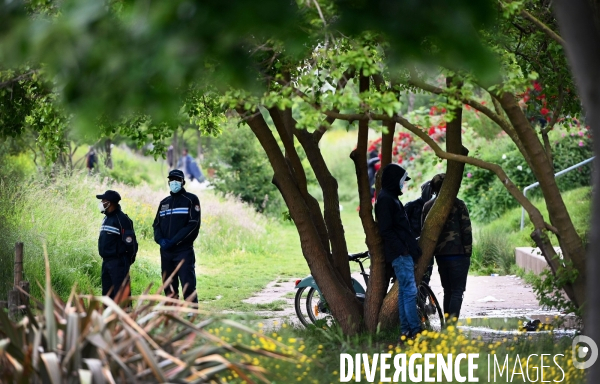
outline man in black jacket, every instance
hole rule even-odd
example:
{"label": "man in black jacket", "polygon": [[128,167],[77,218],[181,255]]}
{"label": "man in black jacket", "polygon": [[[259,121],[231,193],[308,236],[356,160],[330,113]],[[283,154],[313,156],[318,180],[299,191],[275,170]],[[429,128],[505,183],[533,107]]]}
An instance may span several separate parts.
{"label": "man in black jacket", "polygon": [[421,256],[421,251],[416,240],[416,236],[412,232],[403,206],[399,199],[405,181],[410,180],[405,170],[397,164],[389,164],[383,169],[382,180],[382,188],[377,198],[375,209],[379,232],[383,240],[384,251],[386,262],[392,264],[399,286],[398,303],[401,328],[401,334],[409,338],[414,338],[423,329],[417,313],[417,290],[414,273],[415,261]]}
{"label": "man in black jacket", "polygon": [[179,299],[179,282],[181,282],[183,297],[187,299],[191,297],[192,302],[197,303],[195,265],[195,255],[193,247],[194,240],[198,237],[201,218],[200,202],[197,196],[188,192],[183,188],[185,184],[184,175],[181,170],[176,169],[169,172],[168,179],[168,184],[171,192],[169,196],[161,201],[153,224],[155,241],[160,245],[162,277],[164,281],[173,274],[179,263],[183,261],[182,266],[177,272],[169,286],[165,288],[165,295]]}
{"label": "man in black jacket", "polygon": [[133,227],[133,223],[126,214],[122,212],[119,202],[121,198],[117,191],[108,190],[103,194],[95,196],[100,200],[98,206],[99,210],[106,215],[101,225],[98,243],[98,247],[99,253],[103,260],[102,265],[101,279],[102,283],[102,295],[110,294],[110,298],[114,299],[121,288],[125,289],[127,292],[124,296],[130,296],[129,279],[129,274],[130,266],[135,260],[135,255],[137,251],[137,244]]}

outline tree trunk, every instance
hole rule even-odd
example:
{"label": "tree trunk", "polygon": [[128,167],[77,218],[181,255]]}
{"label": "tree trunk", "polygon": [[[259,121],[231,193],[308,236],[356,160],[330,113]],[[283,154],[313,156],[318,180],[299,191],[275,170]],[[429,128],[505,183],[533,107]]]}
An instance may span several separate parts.
{"label": "tree trunk", "polygon": [[202,151],[201,137],[201,133],[200,130],[197,130],[197,157],[198,161],[202,161],[204,157]]}
{"label": "tree trunk", "polygon": [[[353,291],[338,279],[339,274],[332,265],[327,252],[324,248],[315,225],[312,220],[310,211],[291,173],[288,164],[281,151],[277,142],[263,117],[261,113],[254,113],[245,120],[259,141],[267,155],[274,172],[273,182],[277,186],[285,201],[299,234],[302,251],[312,274],[328,303],[333,316],[338,322],[345,335],[353,335],[360,332],[363,320],[362,308]],[[238,112],[242,116],[245,111],[239,107]]]}
{"label": "tree trunk", "polygon": [[558,239],[565,260],[572,261],[574,268],[578,271],[578,275],[571,289],[565,290],[572,302],[579,307],[585,302],[585,283],[586,279],[585,262],[585,251],[581,239],[575,229],[556,183],[554,175],[554,170],[536,133],[529,123],[523,112],[520,108],[513,94],[506,92],[501,95],[499,100],[530,158],[533,172],[539,182],[547,206],[551,224],[557,228],[559,234]]}
{"label": "tree trunk", "polygon": [[[371,199],[367,168],[368,120],[361,120],[359,123],[357,146],[350,156],[354,162],[357,178],[359,200],[360,202],[359,214],[365,234],[366,240],[366,244],[370,252],[370,275],[364,309],[365,323],[367,330],[372,333],[376,332],[379,321],[379,311],[385,295],[387,286],[385,279],[385,261],[383,253],[382,240],[380,236],[372,214],[373,209]],[[361,93],[369,90],[369,78],[365,76],[361,75],[359,81],[359,89]]]}
{"label": "tree trunk", "polygon": [[113,167],[112,154],[112,142],[111,138],[107,138],[104,145],[105,149],[106,156],[105,159],[105,166],[110,169],[114,168]]}
{"label": "tree trunk", "polygon": [[[433,256],[436,245],[444,225],[452,209],[455,200],[459,191],[462,180],[464,168],[464,162],[448,161],[447,163],[446,176],[440,192],[427,216],[420,238],[419,244],[423,253],[419,260],[416,272],[416,276],[417,286],[421,281],[423,276]],[[447,122],[446,135],[446,152],[467,155],[468,151],[462,145],[462,106],[453,110],[454,117],[452,121]],[[448,86],[452,84],[452,79],[448,77],[447,82]]]}
{"label": "tree trunk", "polygon": [[331,246],[331,251],[335,269],[339,271],[342,278],[350,288],[351,287],[350,272],[347,244],[344,235],[344,229],[340,214],[339,206],[338,185],[337,181],[329,171],[314,136],[306,130],[300,130],[296,129],[294,133],[303,147],[323,193],[324,215],[328,235]]}
{"label": "tree trunk", "polygon": [[[600,2],[594,1],[595,5],[591,11],[586,0],[558,0],[554,4],[561,33],[566,42],[566,51],[577,85],[580,97],[586,113],[586,121],[590,126],[595,138],[593,143],[596,156],[593,195],[593,211],[591,227],[589,234],[590,244],[586,262],[586,271],[588,276],[585,315],[585,334],[600,343],[600,291],[596,284],[596,279],[600,274],[600,259],[597,252],[600,247],[600,200],[598,171],[600,166],[600,110]],[[600,383],[600,363],[597,362],[589,368],[587,376],[588,383]]]}
{"label": "tree trunk", "polygon": [[[295,127],[286,127],[293,122],[285,123],[281,111],[275,107],[269,108],[269,113],[274,123],[276,129],[284,145],[285,153],[285,157],[289,172],[296,183],[309,209],[312,220],[318,232],[324,249],[330,255],[330,249],[327,231],[319,204],[315,198],[308,193],[306,177],[301,161],[294,147],[293,136],[291,133]],[[348,284],[350,279],[348,266]]]}

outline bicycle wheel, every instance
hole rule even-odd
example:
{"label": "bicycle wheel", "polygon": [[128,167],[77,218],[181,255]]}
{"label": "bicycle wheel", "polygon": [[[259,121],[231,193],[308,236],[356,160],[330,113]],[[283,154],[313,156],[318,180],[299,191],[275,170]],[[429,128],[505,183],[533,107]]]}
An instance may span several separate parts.
{"label": "bicycle wheel", "polygon": [[307,312],[309,317],[314,325],[318,320],[325,320],[330,318],[330,313],[329,308],[323,296],[315,288],[311,288],[307,294],[306,305]]}
{"label": "bicycle wheel", "polygon": [[418,313],[424,328],[430,331],[440,332],[444,324],[444,315],[441,307],[431,288],[427,284],[423,283],[419,286],[418,297],[418,302],[417,307]]}
{"label": "bicycle wheel", "polygon": [[308,287],[303,287],[298,289],[296,293],[294,302],[295,304],[295,310],[298,317],[300,321],[304,326],[308,326],[312,320],[307,316],[311,311],[306,311],[307,305],[307,292],[305,292]]}

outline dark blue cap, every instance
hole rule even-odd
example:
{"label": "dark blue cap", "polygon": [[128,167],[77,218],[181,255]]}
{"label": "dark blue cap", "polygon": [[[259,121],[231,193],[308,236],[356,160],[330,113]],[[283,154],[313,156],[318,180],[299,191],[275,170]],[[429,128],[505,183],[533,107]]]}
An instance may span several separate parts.
{"label": "dark blue cap", "polygon": [[112,190],[108,190],[103,194],[99,195],[95,195],[98,199],[105,200],[110,202],[117,203],[121,200],[121,197],[118,192]]}
{"label": "dark blue cap", "polygon": [[175,169],[171,171],[170,170],[168,177],[169,179],[173,178],[177,178],[183,180],[184,178],[184,174],[181,170]]}

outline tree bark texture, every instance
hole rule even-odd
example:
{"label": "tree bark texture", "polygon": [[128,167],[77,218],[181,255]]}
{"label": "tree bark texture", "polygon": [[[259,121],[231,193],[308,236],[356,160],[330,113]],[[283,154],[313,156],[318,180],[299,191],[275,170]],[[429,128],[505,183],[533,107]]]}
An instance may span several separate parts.
{"label": "tree bark texture", "polygon": [[294,133],[297,138],[304,149],[312,169],[323,192],[324,214],[327,231],[331,247],[331,252],[335,269],[340,273],[342,279],[349,288],[353,289],[351,284],[347,245],[344,236],[344,229],[340,214],[339,205],[338,185],[337,181],[330,172],[324,160],[317,142],[313,135],[305,130],[295,129]]}
{"label": "tree bark texture", "polygon": [[[366,244],[370,252],[370,277],[368,283],[364,312],[365,326],[369,332],[374,333],[377,329],[379,321],[379,314],[380,308],[386,294],[387,285],[385,279],[385,262],[383,253],[382,240],[372,214],[373,209],[371,200],[367,168],[368,121],[364,120],[359,122],[357,146],[350,156],[354,162],[356,171],[360,205],[359,214],[365,234],[366,240]],[[365,76],[361,75],[359,79],[359,89],[360,93],[368,91],[369,87],[369,78]]]}
{"label": "tree bark texture", "polygon": [[[274,172],[273,182],[282,194],[299,234],[302,251],[313,276],[329,305],[332,314],[346,335],[353,335],[360,331],[363,318],[362,313],[362,307],[352,290],[338,278],[339,274],[334,268],[330,260],[328,252],[323,246],[317,229],[312,219],[310,209],[303,197],[297,183],[290,172],[290,168],[273,135],[262,115],[258,111],[245,119],[259,141],[269,160]],[[242,108],[238,108],[238,113],[243,116],[245,112]]]}
{"label": "tree bark texture", "polygon": [[[419,243],[423,253],[418,262],[415,279],[419,285],[423,276],[433,256],[436,245],[444,225],[452,209],[455,200],[459,191],[462,180],[465,163],[450,160],[447,162],[446,175],[440,192],[425,221],[420,238]],[[462,115],[462,106],[453,110],[454,119],[447,123],[446,136],[446,152],[450,153],[467,155],[468,151],[462,147],[462,135],[461,131]],[[448,85],[451,85],[451,79],[447,79]]]}
{"label": "tree bark texture", "polygon": [[558,188],[554,175],[554,169],[535,131],[528,122],[527,118],[519,106],[513,94],[506,92],[498,97],[501,104],[519,137],[525,149],[530,155],[532,170],[540,185],[547,206],[551,224],[557,229],[559,234],[558,239],[565,260],[572,261],[574,267],[578,272],[577,278],[572,285],[572,289],[566,290],[569,297],[578,308],[585,302],[585,283],[586,279],[585,260],[585,251],[581,239],[576,231]]}
{"label": "tree bark texture", "polygon": [[[269,109],[269,113],[273,121],[277,131],[284,145],[286,162],[290,173],[295,181],[309,209],[312,220],[319,234],[319,237],[324,248],[329,255],[330,251],[329,242],[327,231],[318,201],[308,193],[307,186],[306,175],[298,154],[295,148],[293,138],[295,137],[289,133],[295,128],[295,125],[291,120],[291,112],[286,124],[284,117],[286,113],[274,107]],[[294,125],[288,128],[287,125]]]}
{"label": "tree bark texture", "polygon": [[[567,56],[577,84],[578,90],[586,115],[586,123],[589,124],[596,139],[593,143],[596,157],[594,163],[595,169],[593,195],[593,204],[591,228],[589,234],[590,244],[585,265],[588,278],[587,283],[585,315],[585,334],[600,344],[600,291],[596,285],[597,279],[600,275],[600,259],[598,253],[600,246],[600,200],[598,170],[600,166],[600,100],[600,2],[596,0],[589,2],[585,0],[557,0],[554,5],[561,33],[566,42],[566,48]],[[600,382],[600,363],[596,362],[587,372],[587,380],[589,384]]]}

